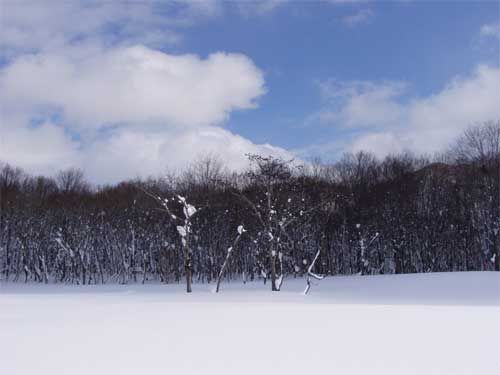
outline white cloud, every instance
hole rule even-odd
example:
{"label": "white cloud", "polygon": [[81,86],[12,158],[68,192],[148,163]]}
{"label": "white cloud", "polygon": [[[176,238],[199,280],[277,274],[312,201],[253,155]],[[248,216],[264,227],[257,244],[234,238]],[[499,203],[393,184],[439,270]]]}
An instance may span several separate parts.
{"label": "white cloud", "polygon": [[198,128],[178,131],[174,129],[163,129],[147,132],[130,129],[119,129],[109,137],[94,143],[86,150],[84,163],[86,171],[94,181],[117,181],[136,176],[159,175],[167,170],[178,170],[185,167],[200,155],[206,154],[217,155],[230,170],[240,170],[249,165],[244,153],[254,153],[278,156],[289,158],[290,154],[282,149],[268,145],[257,145],[242,137],[219,127],[204,126]]}
{"label": "white cloud", "polygon": [[194,55],[171,55],[140,46],[100,50],[85,57],[62,54],[40,54],[23,56],[3,70],[0,80],[0,99],[10,108],[20,107],[33,113],[52,111],[59,113],[70,126],[82,128],[112,126],[122,123],[163,122],[178,126],[196,126],[222,123],[232,110],[254,108],[254,100],[265,92],[263,74],[246,56],[239,54],[214,53],[203,60]]}
{"label": "white cloud", "polygon": [[495,38],[500,40],[500,23],[494,23],[490,24],[486,24],[481,27],[480,31],[480,35],[483,37],[490,37]]}
{"label": "white cloud", "polygon": [[3,1],[0,11],[0,48],[3,54],[11,56],[26,52],[54,50],[64,48],[69,44],[87,42],[91,41],[108,46],[120,44],[142,44],[152,47],[178,44],[182,39],[181,31],[201,20],[217,16],[220,7],[216,0],[163,2],[155,1],[126,2],[112,1],[98,2],[90,1],[38,0],[36,1]]}
{"label": "white cloud", "polygon": [[274,11],[279,7],[288,3],[291,0],[262,0],[258,1],[245,1],[235,2],[236,5],[239,11],[242,15],[247,17],[252,16],[262,16],[270,13]]}
{"label": "white cloud", "polygon": [[23,168],[30,173],[37,174],[54,175],[58,170],[73,167],[78,167],[83,169],[90,180],[95,183],[112,183],[135,177],[159,176],[168,171],[181,170],[200,155],[210,154],[218,156],[230,170],[241,170],[248,165],[245,153],[252,153],[275,156],[289,159],[293,156],[286,150],[266,144],[255,144],[244,138],[218,126],[207,126],[185,129],[177,129],[168,127],[152,129],[140,129],[125,126],[112,129],[107,135],[85,140],[73,140],[63,127],[50,123],[44,123],[35,127],[23,125],[5,127],[1,129],[0,144],[0,160]]}
{"label": "white cloud", "polygon": [[348,27],[354,27],[359,25],[368,23],[373,17],[374,15],[373,11],[369,9],[361,9],[359,10],[353,14],[346,16],[342,18],[342,22]]}
{"label": "white cloud", "polygon": [[80,46],[76,49],[66,48],[64,52],[45,52],[21,56],[0,70],[0,100],[2,104],[2,141],[4,146],[0,151],[0,159],[21,166],[34,173],[52,173],[58,169],[73,166],[83,167],[94,182],[111,182],[138,175],[160,174],[169,168],[183,167],[200,153],[208,152],[219,154],[229,167],[240,168],[244,165],[246,152],[290,156],[286,151],[267,145],[257,145],[220,127],[233,111],[255,108],[257,99],[265,92],[263,73],[245,56],[240,54],[214,53],[203,59],[195,55],[171,55],[142,46],[118,47],[103,50],[94,46],[87,49]]}
{"label": "white cloud", "polygon": [[346,132],[345,137],[350,138],[348,146],[334,142],[302,150],[302,154],[319,149],[325,151],[332,150],[338,154],[342,151],[370,150],[379,156],[407,150],[423,153],[431,153],[444,150],[468,126],[484,121],[500,119],[500,68],[480,65],[468,76],[455,78],[440,91],[426,97],[408,97],[407,86],[400,82],[356,82],[334,83],[328,81],[322,84],[322,89],[327,100],[326,106],[312,117],[335,127],[340,134]]}
{"label": "white cloud", "polygon": [[[82,167],[94,183],[112,182],[136,176],[158,175],[169,169],[182,168],[200,154],[208,152],[220,155],[230,168],[239,169],[246,165],[245,152],[291,157],[285,150],[267,145],[257,145],[222,128],[233,111],[255,108],[259,97],[265,93],[264,75],[247,56],[241,54],[218,52],[203,58],[193,54],[175,55],[158,50],[182,41],[182,31],[202,20],[220,15],[222,11],[221,3],[214,0],[165,2],[152,1],[119,3],[111,2],[41,1],[32,2],[9,2],[2,4],[0,28],[0,55],[6,61],[0,70],[0,160],[20,166],[32,173],[52,174],[61,168]],[[259,4],[259,12],[268,12],[280,4],[279,0]]]}
{"label": "white cloud", "polygon": [[326,2],[334,4],[352,4],[361,3],[365,3],[373,1],[374,0],[326,0]]}
{"label": "white cloud", "polygon": [[0,114],[0,118],[2,122],[0,126],[0,160],[21,167],[34,174],[53,174],[58,170],[80,165],[81,161],[78,149],[79,145],[68,136],[63,128],[54,124],[49,122],[45,122],[35,127],[30,126],[24,123],[15,123],[16,126],[12,126],[14,122],[13,119],[8,119]]}
{"label": "white cloud", "polygon": [[317,116],[322,122],[335,122],[349,128],[372,127],[388,121],[395,122],[400,120],[403,114],[402,109],[396,100],[401,96],[406,88],[405,82],[388,82],[376,83],[364,81],[359,81],[339,82],[331,79],[319,84],[322,96],[327,104],[326,108],[320,111]]}

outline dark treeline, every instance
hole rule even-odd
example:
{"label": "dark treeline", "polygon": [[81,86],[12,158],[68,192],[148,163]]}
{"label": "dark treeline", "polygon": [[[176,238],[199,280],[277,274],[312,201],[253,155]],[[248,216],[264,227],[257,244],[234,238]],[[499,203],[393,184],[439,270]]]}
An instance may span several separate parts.
{"label": "dark treeline", "polygon": [[174,177],[132,181],[96,188],[87,183],[79,170],[64,170],[53,178],[29,176],[19,169],[5,164],[0,164],[0,280],[89,284],[112,282],[126,283],[159,281],[170,283],[192,278],[196,282],[216,282],[219,275],[229,279],[268,280],[273,290],[279,290],[284,277],[294,277],[306,275],[379,274],[479,270],[500,270],[500,123],[486,123],[465,132],[439,162],[410,154],[394,155],[381,160],[366,152],[345,155],[335,164],[310,163],[305,166],[274,158],[249,155],[252,167],[244,173],[228,173],[217,158],[208,156],[200,159],[183,173]]}

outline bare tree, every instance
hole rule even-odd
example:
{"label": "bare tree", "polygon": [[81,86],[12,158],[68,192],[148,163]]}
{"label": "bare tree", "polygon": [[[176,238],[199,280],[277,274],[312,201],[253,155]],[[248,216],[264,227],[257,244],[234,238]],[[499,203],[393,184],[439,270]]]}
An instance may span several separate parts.
{"label": "bare tree", "polygon": [[213,188],[219,182],[223,175],[224,169],[223,163],[219,157],[215,154],[206,154],[200,156],[192,163],[190,167],[186,172],[194,184],[205,189]]}
{"label": "bare tree", "polygon": [[227,250],[226,258],[225,259],[220,271],[218,275],[216,289],[216,293],[218,293],[220,288],[220,284],[225,271],[228,264],[229,259],[231,255],[236,249],[241,237],[246,231],[242,225],[240,225],[237,229],[237,233],[238,233],[233,243]]}
{"label": "bare tree", "polygon": [[310,289],[311,285],[311,279],[313,278],[317,280],[322,280],[324,277],[324,275],[320,275],[313,272],[316,262],[320,254],[321,250],[322,249],[318,249],[312,261],[308,267],[307,270],[306,283],[306,287],[303,293],[305,295],[307,295]]}
{"label": "bare tree", "polygon": [[70,168],[59,172],[56,177],[57,185],[61,192],[66,193],[82,193],[86,192],[90,190],[90,186],[85,180],[84,174],[82,170],[74,168]]}
{"label": "bare tree", "polygon": [[485,188],[477,189],[476,194],[486,195],[484,202],[490,202],[490,204],[484,205],[475,204],[475,210],[481,219],[476,223],[482,226],[486,230],[479,230],[479,233],[484,233],[489,244],[490,261],[494,262],[494,267],[496,271],[500,271],[500,121],[495,122],[489,121],[469,128],[460,136],[451,151],[452,155],[456,157],[457,163],[468,164],[480,169],[482,173],[476,176],[476,185]]}
{"label": "bare tree", "polygon": [[164,211],[168,216],[176,225],[177,232],[181,239],[184,261],[184,266],[186,277],[186,289],[187,293],[192,293],[192,274],[193,270],[192,259],[193,252],[190,245],[192,230],[192,221],[195,215],[198,211],[195,207],[187,202],[186,198],[179,195],[170,199],[172,202],[176,202],[181,205],[183,217],[175,215],[171,210],[169,206],[169,199],[154,195],[144,190],[143,191],[147,194],[155,199],[162,207]]}
{"label": "bare tree", "polygon": [[484,123],[469,127],[458,139],[452,148],[452,152],[458,162],[469,163],[478,163],[486,166],[491,164],[494,165],[498,163],[497,160],[500,155],[500,121],[495,122],[489,121]]}

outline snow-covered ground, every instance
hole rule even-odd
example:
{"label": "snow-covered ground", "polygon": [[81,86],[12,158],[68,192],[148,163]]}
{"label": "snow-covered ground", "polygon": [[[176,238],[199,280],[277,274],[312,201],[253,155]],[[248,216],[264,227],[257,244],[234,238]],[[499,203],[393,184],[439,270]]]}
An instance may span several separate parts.
{"label": "snow-covered ground", "polygon": [[83,286],[0,284],[0,373],[8,375],[21,374],[75,375],[80,374],[220,374],[377,374],[500,375],[500,273],[488,272],[459,273],[360,277],[332,277],[316,283],[308,296],[300,295],[305,283],[303,279],[286,280],[280,293],[272,293],[260,283],[233,283],[223,284],[221,294],[211,293],[213,285],[194,285],[194,293],[186,296],[181,285],[127,285]]}

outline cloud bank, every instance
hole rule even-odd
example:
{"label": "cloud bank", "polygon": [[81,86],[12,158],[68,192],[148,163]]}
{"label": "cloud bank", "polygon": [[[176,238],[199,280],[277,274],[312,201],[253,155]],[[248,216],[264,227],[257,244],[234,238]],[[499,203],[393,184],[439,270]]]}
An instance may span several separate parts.
{"label": "cloud bank", "polygon": [[303,155],[319,153],[325,156],[332,155],[336,156],[345,151],[368,150],[381,157],[391,153],[406,151],[431,154],[443,150],[454,141],[455,137],[468,127],[481,122],[500,119],[500,68],[480,64],[470,75],[455,78],[439,91],[431,95],[423,97],[412,96],[408,93],[409,85],[404,82],[388,81],[384,82],[327,80],[319,84],[325,103],[323,108],[309,117],[308,123],[318,122],[336,129],[343,139],[339,142],[335,142],[313,145],[300,151]]}
{"label": "cloud bank", "polygon": [[1,159],[18,165],[36,173],[51,173],[58,169],[73,166],[82,166],[94,182],[112,182],[129,177],[163,173],[168,168],[181,168],[201,152],[218,153],[233,168],[244,167],[246,152],[288,155],[284,150],[266,145],[257,145],[220,127],[233,111],[255,108],[257,98],[266,93],[263,73],[244,54],[214,53],[203,59],[195,55],[171,55],[139,45],[104,49],[74,50],[68,48],[62,53],[51,52],[23,55],[0,71],[0,96],[3,121]]}
{"label": "cloud bank", "polygon": [[107,183],[137,176],[159,175],[167,170],[182,168],[201,153],[217,154],[231,169],[242,169],[246,164],[245,152],[289,156],[285,150],[269,145],[258,145],[223,128],[232,112],[256,108],[258,100],[266,91],[263,73],[246,55],[216,51],[204,58],[193,54],[170,54],[164,49],[182,43],[184,29],[219,15],[222,7],[215,1],[145,2],[123,3],[83,1],[40,1],[36,2],[11,2],[4,4],[0,27],[0,149],[0,160],[20,166],[32,173],[52,174],[63,168],[82,167],[93,182]]}

